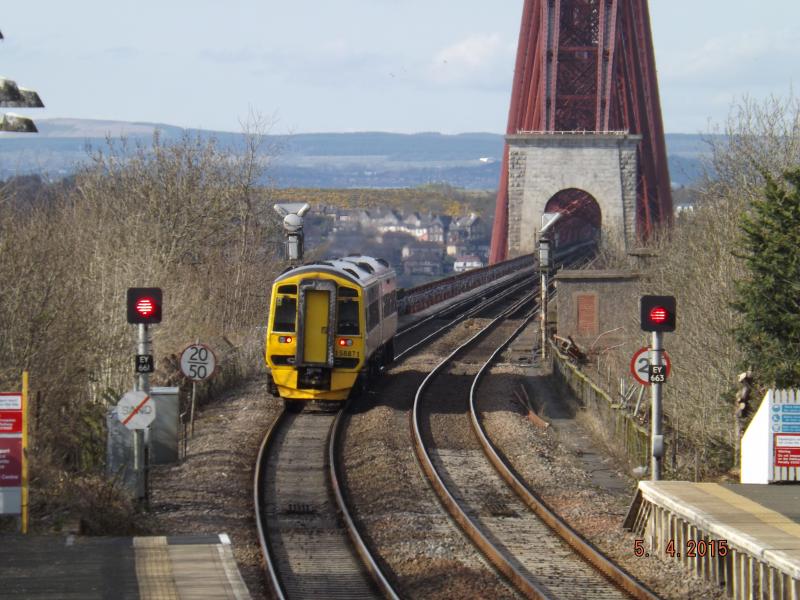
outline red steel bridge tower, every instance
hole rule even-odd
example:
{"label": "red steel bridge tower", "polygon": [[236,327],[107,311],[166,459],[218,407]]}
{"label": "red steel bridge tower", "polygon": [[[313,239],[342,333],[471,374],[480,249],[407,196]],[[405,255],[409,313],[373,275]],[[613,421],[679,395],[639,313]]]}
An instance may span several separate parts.
{"label": "red steel bridge tower", "polygon": [[[526,132],[534,135],[581,133],[603,138],[603,134],[629,135],[636,142],[635,199],[630,200],[629,218],[636,237],[645,239],[658,224],[671,222],[672,204],[665,142],[657,81],[654,51],[647,0],[525,0],[507,128],[509,137]],[[509,251],[509,146],[506,142],[497,200],[490,257],[492,264],[507,259]],[[554,208],[568,215],[598,209],[582,206],[584,201],[579,190],[565,190]]]}

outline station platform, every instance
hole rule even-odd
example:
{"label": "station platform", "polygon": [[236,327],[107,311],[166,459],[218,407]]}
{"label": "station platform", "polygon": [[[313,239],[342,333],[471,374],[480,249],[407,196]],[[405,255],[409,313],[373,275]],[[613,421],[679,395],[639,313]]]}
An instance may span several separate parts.
{"label": "station platform", "polygon": [[643,546],[647,553],[673,558],[700,575],[718,583],[729,597],[800,600],[800,485],[715,484],[674,481],[641,481],[625,525],[643,540]]}
{"label": "station platform", "polygon": [[108,538],[74,536],[54,537],[3,536],[0,540],[0,598],[49,599],[141,599],[145,600],[200,599],[228,599],[245,600],[251,597],[236,565],[228,535],[188,536]]}

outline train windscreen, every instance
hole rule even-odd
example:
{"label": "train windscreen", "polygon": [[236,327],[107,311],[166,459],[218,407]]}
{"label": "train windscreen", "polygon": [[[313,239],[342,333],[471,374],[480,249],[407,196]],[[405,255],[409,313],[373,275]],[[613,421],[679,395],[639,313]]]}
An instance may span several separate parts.
{"label": "train windscreen", "polygon": [[337,335],[359,335],[360,331],[359,324],[359,312],[358,308],[359,304],[357,300],[340,298],[338,302],[337,321]]}
{"label": "train windscreen", "polygon": [[291,333],[295,332],[297,313],[297,301],[295,297],[282,296],[278,296],[276,300],[276,306],[273,324],[273,331],[283,333]]}

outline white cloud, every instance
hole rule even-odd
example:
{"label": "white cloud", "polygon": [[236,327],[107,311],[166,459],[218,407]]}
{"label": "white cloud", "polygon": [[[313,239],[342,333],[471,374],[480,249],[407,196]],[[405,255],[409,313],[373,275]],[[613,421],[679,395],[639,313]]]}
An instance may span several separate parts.
{"label": "white cloud", "polygon": [[507,40],[497,33],[489,34],[474,34],[439,51],[431,61],[428,71],[429,79],[436,84],[451,85],[462,85],[470,87],[493,87],[509,85],[513,72],[516,40]]}
{"label": "white cloud", "polygon": [[658,58],[660,87],[666,130],[671,131],[705,131],[709,122],[722,123],[734,103],[746,96],[759,99],[772,95],[784,96],[793,82],[800,81],[800,33],[788,28],[755,28],[725,33],[712,37],[697,45],[669,53],[664,51]]}
{"label": "white cloud", "polygon": [[787,66],[796,65],[800,57],[800,33],[793,30],[760,30],[728,33],[708,39],[701,46],[668,54],[660,62],[660,70],[666,81],[681,83],[699,82],[704,83],[739,82],[743,84],[753,83],[753,79],[764,80],[781,72],[786,77],[790,76],[792,69],[786,71]]}

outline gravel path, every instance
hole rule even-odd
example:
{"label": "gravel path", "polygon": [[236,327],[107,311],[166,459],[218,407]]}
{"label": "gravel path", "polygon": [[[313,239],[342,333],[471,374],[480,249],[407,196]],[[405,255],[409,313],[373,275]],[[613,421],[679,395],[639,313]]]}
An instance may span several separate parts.
{"label": "gravel path", "polygon": [[258,449],[266,430],[280,411],[281,404],[267,393],[265,377],[258,377],[225,394],[200,410],[196,418],[194,437],[189,442],[186,460],[175,466],[154,468],[151,485],[151,512],[143,517],[145,527],[151,532],[163,535],[228,533],[232,541],[234,553],[241,573],[254,599],[269,598],[269,593],[265,585],[261,554],[256,533],[252,494],[253,471]]}

